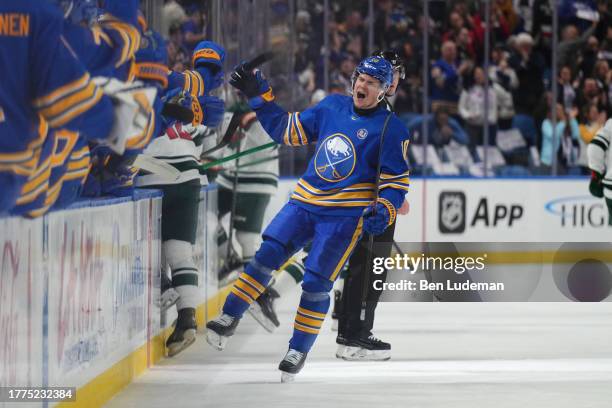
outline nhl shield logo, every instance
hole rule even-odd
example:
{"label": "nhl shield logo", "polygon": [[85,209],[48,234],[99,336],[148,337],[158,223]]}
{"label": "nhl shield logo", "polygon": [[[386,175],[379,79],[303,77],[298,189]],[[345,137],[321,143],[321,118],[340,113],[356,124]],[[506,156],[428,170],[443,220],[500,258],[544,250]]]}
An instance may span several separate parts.
{"label": "nhl shield logo", "polygon": [[439,197],[439,228],[441,233],[463,233],[465,229],[466,198],[464,193],[459,191],[447,191],[441,193]]}
{"label": "nhl shield logo", "polygon": [[315,170],[318,176],[327,181],[333,182],[337,182],[345,179],[352,174],[356,164],[355,149],[351,141],[347,136],[340,133],[336,133],[328,137],[322,141],[319,147],[314,160]]}
{"label": "nhl shield logo", "polygon": [[363,128],[362,128],[358,130],[356,134],[357,136],[360,140],[364,140],[368,135],[368,133],[367,129]]}

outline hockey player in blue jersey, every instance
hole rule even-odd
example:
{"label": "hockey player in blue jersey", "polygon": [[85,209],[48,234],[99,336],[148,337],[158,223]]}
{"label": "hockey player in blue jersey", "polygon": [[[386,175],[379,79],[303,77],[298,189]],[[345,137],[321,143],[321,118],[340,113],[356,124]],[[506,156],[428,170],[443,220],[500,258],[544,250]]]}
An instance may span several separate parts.
{"label": "hockey player in blue jersey", "polygon": [[[312,247],[305,264],[306,269],[302,286],[302,294],[294,323],[293,335],[289,343],[289,349],[279,366],[282,373],[282,381],[290,381],[301,369],[322,325],[330,304],[329,292],[340,271],[353,250],[363,231],[379,235],[392,223],[408,189],[408,167],[406,157],[409,140],[408,131],[396,116],[379,105],[391,83],[393,74],[392,66],[381,57],[368,57],[359,64],[353,75],[352,97],[331,94],[318,104],[302,112],[288,113],[275,104],[272,90],[260,72],[249,72],[242,63],[233,74],[230,83],[244,93],[265,130],[277,142],[293,146],[299,146],[317,142],[316,152],[288,202],[274,218],[264,232],[262,245],[233,286],[225,302],[221,315],[207,324],[207,340],[213,347],[222,350],[249,306],[265,289],[271,278],[271,273],[282,265],[294,253],[311,241]],[[388,126],[381,145],[381,134],[386,121]]]}
{"label": "hockey player in blue jersey", "polygon": [[[0,184],[3,192],[0,196],[0,212],[13,207],[25,184],[38,167],[41,151],[50,129],[63,129],[80,133],[89,140],[105,141],[112,135],[113,119],[113,109],[110,99],[104,96],[102,90],[91,81],[89,74],[62,39],[63,16],[45,0],[26,0],[20,1],[0,0],[0,18],[4,22],[0,27],[0,71],[3,77],[0,86]],[[43,165],[41,174],[46,174],[47,170]],[[37,191],[34,185],[32,192]]]}
{"label": "hockey player in blue jersey", "polygon": [[[74,53],[92,76],[114,77],[123,80],[130,80],[129,76],[124,73],[132,70],[132,61],[140,40],[140,34],[134,26],[138,9],[138,0],[108,0],[104,2],[105,8],[99,10],[97,0],[46,0],[64,15],[62,37]],[[89,140],[78,133],[65,129],[51,129],[42,146],[37,167],[22,189],[14,207],[9,211],[14,215],[26,215],[32,217],[43,215],[51,208],[63,208],[72,202],[79,196],[83,182],[89,171],[90,165]],[[143,132],[134,137],[130,137],[125,146],[128,150],[141,149],[149,141],[151,132]],[[101,24],[95,23],[101,12],[106,16]]]}

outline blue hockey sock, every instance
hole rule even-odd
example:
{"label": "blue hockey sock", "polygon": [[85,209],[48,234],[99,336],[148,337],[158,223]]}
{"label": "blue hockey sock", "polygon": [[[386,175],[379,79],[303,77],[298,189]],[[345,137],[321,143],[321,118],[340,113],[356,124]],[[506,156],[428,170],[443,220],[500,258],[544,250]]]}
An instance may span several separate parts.
{"label": "blue hockey sock", "polygon": [[265,290],[271,278],[271,269],[259,264],[256,260],[252,260],[247,266],[244,271],[239,277],[232,287],[223,307],[223,313],[240,319],[252,302],[256,300]]}
{"label": "blue hockey sock", "polygon": [[290,348],[303,352],[308,352],[313,345],[316,339],[324,320],[330,305],[330,298],[328,293],[322,292],[313,293],[304,291],[301,297],[299,306],[296,315],[294,325],[294,332],[289,344]]}

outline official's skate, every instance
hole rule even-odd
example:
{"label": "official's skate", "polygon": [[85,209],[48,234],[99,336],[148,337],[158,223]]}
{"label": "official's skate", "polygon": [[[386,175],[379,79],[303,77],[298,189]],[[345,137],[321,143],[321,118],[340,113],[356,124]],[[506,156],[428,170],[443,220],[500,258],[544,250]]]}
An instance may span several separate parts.
{"label": "official's skate", "polygon": [[231,316],[226,314],[222,314],[206,324],[207,329],[206,338],[208,343],[217,350],[221,351],[225,348],[227,341],[234,333],[240,319]]}
{"label": "official's skate", "polygon": [[300,372],[303,367],[307,357],[307,353],[303,353],[293,349],[289,349],[285,356],[279,365],[279,370],[282,372],[281,377],[281,383],[293,382],[296,374]]}
{"label": "official's skate", "polygon": [[268,287],[265,292],[256,299],[256,301],[251,304],[248,310],[249,314],[266,330],[271,333],[280,325],[277,315],[274,309],[273,301],[281,296],[272,287]]}
{"label": "official's skate", "polygon": [[336,340],[338,347],[336,354],[336,357],[349,361],[385,361],[391,359],[391,345],[377,338],[374,335],[370,334],[351,338],[346,338],[338,336]]}
{"label": "official's skate", "polygon": [[179,311],[177,321],[176,319],[174,330],[166,342],[166,346],[168,350],[168,356],[170,357],[174,356],[188,347],[196,341],[196,333],[197,327],[195,317],[195,309],[191,308],[184,308]]}

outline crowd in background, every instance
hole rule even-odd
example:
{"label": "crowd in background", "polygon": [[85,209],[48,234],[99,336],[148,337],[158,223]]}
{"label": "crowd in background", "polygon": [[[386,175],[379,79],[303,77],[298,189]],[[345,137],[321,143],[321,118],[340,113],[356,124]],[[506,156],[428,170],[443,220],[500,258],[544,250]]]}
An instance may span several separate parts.
{"label": "crowd in background", "polygon": [[[552,24],[553,14],[550,0],[491,0],[488,72],[485,72],[485,3],[477,0],[432,0],[429,4],[430,21],[425,21],[422,1],[376,0],[374,4],[374,49],[394,49],[405,60],[406,76],[391,101],[395,110],[418,138],[423,119],[430,124],[429,143],[439,148],[453,142],[466,145],[472,152],[485,142],[485,126],[489,145],[493,145],[511,129],[518,129],[527,148],[534,146],[538,153],[538,166],[541,173],[549,172],[555,154],[561,173],[582,173],[586,165],[585,146],[611,114],[612,17],[609,0],[559,0],[559,23],[557,57],[557,77],[553,78]],[[368,1],[330,0],[329,39],[329,73],[328,92],[349,93],[352,73],[358,61],[368,54]],[[298,89],[297,95],[307,103],[319,101],[324,94],[324,13],[322,0],[297,0],[292,29],[296,39],[293,77],[287,82]],[[205,2],[168,0],[164,5],[163,33],[169,40],[170,68],[179,70],[187,64],[190,47],[209,33]],[[428,89],[423,86],[423,33],[428,33]],[[523,165],[534,164],[527,159],[528,151],[524,149],[508,161]],[[557,88],[556,113],[556,130],[552,124],[553,87]],[[425,91],[429,97],[428,116],[422,117]],[[275,7],[282,13],[289,13],[288,7]],[[485,96],[485,82],[490,86]],[[485,97],[488,108],[485,119]],[[271,3],[288,3],[282,0]]]}

